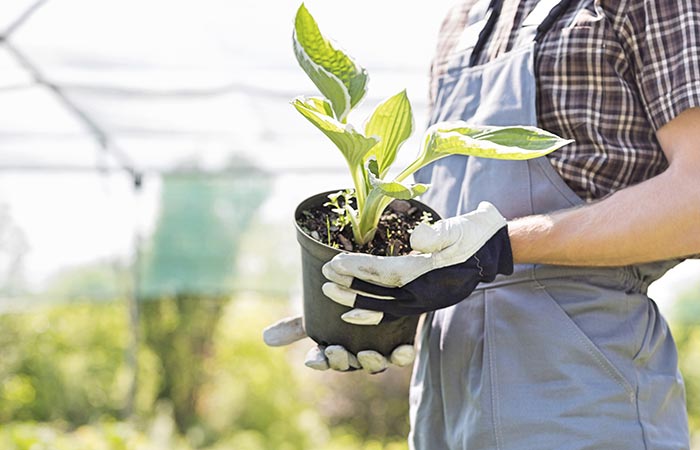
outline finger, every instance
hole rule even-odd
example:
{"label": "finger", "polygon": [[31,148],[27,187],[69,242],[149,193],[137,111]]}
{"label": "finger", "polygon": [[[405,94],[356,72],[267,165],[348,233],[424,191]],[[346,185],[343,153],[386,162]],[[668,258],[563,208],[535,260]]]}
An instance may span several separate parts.
{"label": "finger", "polygon": [[400,287],[432,269],[432,263],[430,255],[423,255],[419,254],[389,257],[385,257],[355,253],[343,253],[336,256],[322,267],[322,272],[326,278],[342,286],[350,287],[355,277],[380,286],[389,287]]}
{"label": "finger", "polygon": [[345,287],[350,287],[353,280],[353,276],[345,275],[338,273],[332,264],[333,260],[332,260],[322,266],[322,273],[325,278],[332,282]]}
{"label": "finger", "polygon": [[[355,291],[337,285],[333,283],[326,283],[322,286],[322,290],[327,297],[335,302],[353,309],[341,315],[341,319],[348,323],[358,325],[376,325],[382,322],[386,322],[390,317],[383,314],[380,310],[389,309],[385,304],[397,300],[392,297],[367,297],[359,294]],[[373,307],[354,308],[358,302],[371,305]],[[368,303],[372,300],[378,304],[372,303]],[[396,317],[391,317],[392,321]]]}
{"label": "finger", "polygon": [[349,352],[348,353],[349,365],[351,369],[355,370],[356,369],[360,369],[363,367],[362,366],[357,357],[353,353]]}
{"label": "finger", "polygon": [[329,364],[327,359],[324,353],[323,347],[317,346],[310,349],[307,353],[305,359],[305,364],[306,366],[316,370],[325,370],[329,369]]}
{"label": "finger", "polygon": [[333,345],[325,348],[324,353],[328,361],[330,368],[340,371],[345,371],[349,370],[350,366],[350,354],[344,347],[337,345]]}
{"label": "finger", "polygon": [[371,294],[351,289],[329,282],[322,285],[322,292],[329,298],[337,303],[351,308],[355,306],[356,301],[358,297],[365,297],[377,299],[377,301],[388,301],[395,300],[395,298],[390,296],[375,296]]}
{"label": "finger", "polygon": [[341,317],[342,320],[348,323],[358,325],[377,325],[382,321],[384,314],[381,312],[355,308],[343,314]]}
{"label": "finger", "polygon": [[296,317],[291,317],[283,319],[267,327],[263,332],[263,341],[269,346],[282,346],[290,344],[306,337],[307,336],[303,326],[303,321],[301,316]]}
{"label": "finger", "polygon": [[331,282],[322,284],[322,291],[326,297],[344,306],[350,307],[350,308],[354,307],[355,301],[357,295],[355,291],[350,290]]}
{"label": "finger", "polygon": [[390,356],[391,363],[400,367],[406,366],[412,364],[415,359],[416,354],[415,349],[413,345],[401,345],[394,349],[394,350]]}
{"label": "finger", "polygon": [[378,352],[371,350],[367,350],[358,352],[357,358],[363,369],[368,372],[374,374],[379,373],[385,371],[388,367],[388,361],[383,355]]}

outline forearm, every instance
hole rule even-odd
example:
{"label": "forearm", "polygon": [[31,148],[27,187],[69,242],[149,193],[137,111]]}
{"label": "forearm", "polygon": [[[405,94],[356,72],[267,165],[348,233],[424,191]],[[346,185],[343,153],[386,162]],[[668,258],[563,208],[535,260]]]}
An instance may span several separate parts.
{"label": "forearm", "polygon": [[614,266],[668,259],[700,253],[700,172],[678,162],[660,175],[637,185],[619,191],[604,200],[580,207],[545,215],[531,216],[509,222],[509,231],[515,263],[538,263],[585,266]]}

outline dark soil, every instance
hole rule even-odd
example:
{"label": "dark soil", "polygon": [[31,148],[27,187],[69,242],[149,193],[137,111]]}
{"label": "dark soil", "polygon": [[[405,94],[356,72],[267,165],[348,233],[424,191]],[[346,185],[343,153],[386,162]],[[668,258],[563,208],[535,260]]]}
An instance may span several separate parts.
{"label": "dark soil", "polygon": [[[406,201],[394,200],[386,209],[381,217],[374,240],[363,246],[358,246],[354,241],[350,225],[345,226],[342,230],[332,225],[339,216],[327,206],[322,206],[303,211],[298,223],[302,230],[311,237],[327,245],[348,251],[384,256],[396,256],[408,254],[412,251],[410,244],[410,232],[420,223],[424,221],[424,211]],[[330,238],[329,235],[329,223],[330,225]]]}

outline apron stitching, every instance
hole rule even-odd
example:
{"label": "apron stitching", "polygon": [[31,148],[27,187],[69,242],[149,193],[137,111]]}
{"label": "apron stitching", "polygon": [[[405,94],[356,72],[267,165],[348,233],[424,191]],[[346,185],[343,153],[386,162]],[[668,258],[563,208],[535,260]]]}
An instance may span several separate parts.
{"label": "apron stitching", "polygon": [[[539,282],[549,280],[560,280],[573,278],[570,273],[554,274],[546,274],[541,271],[550,267],[550,266],[535,264],[519,264],[518,266],[523,268],[516,274],[505,277],[498,276],[498,280],[486,283],[482,282],[472,291],[475,292],[489,290],[504,286],[510,286],[516,284],[526,284],[535,281]],[[601,276],[601,273],[597,273],[577,272],[575,279],[584,278],[588,276]],[[538,285],[538,289],[544,289],[542,285]]]}
{"label": "apron stitching", "polygon": [[[498,410],[498,406],[499,398],[498,391],[497,368],[494,359],[495,345],[491,345],[491,339],[488,339],[489,360],[491,380],[491,396],[492,416],[496,449],[497,450],[502,449],[502,437],[500,427],[500,418]],[[486,330],[487,337],[491,337],[491,319],[490,309],[488,306],[487,292],[484,292],[484,310],[486,321],[488,327]]]}
{"label": "apron stitching", "polygon": [[635,369],[635,377],[637,380],[637,395],[635,395],[635,403],[637,416],[637,420],[639,424],[641,431],[642,437],[642,441],[644,445],[644,449],[646,450],[649,448],[648,443],[648,439],[645,427],[641,417],[641,412],[639,402],[639,396],[638,394],[639,390],[639,386],[638,377]]}
{"label": "apron stitching", "polygon": [[654,313],[653,317],[649,313],[648,323],[641,341],[640,345],[632,359],[635,364],[635,368],[642,362],[646,362],[647,357],[642,361],[640,361],[641,355],[644,350],[649,344],[652,339],[653,331],[653,326],[650,322],[658,320],[659,311],[655,309],[655,304],[652,300],[645,296],[647,299],[647,311],[651,307]]}
{"label": "apron stitching", "polygon": [[[555,170],[548,158],[544,157],[545,158],[538,158],[534,161],[539,164],[542,172],[549,181],[552,186],[561,194],[564,199],[574,207],[585,204],[585,202],[572,190],[568,186],[564,180]],[[563,186],[559,183],[564,183],[564,186]],[[556,175],[558,179],[553,177]],[[565,187],[569,190],[563,188]]]}
{"label": "apron stitching", "polygon": [[[639,398],[640,385],[639,378],[639,373],[637,369],[637,359],[646,344],[648,334],[651,327],[647,326],[642,339],[642,343],[632,359],[632,367],[634,371],[636,386],[635,399],[635,403],[638,423],[641,430],[644,447],[645,450],[649,449],[647,432],[642,419]],[[630,317],[631,310],[630,297],[626,295],[627,305],[627,316]],[[628,326],[630,330],[630,335],[634,337],[634,331],[632,326],[628,321]]]}
{"label": "apron stitching", "polygon": [[527,175],[527,184],[529,191],[527,198],[528,197],[529,202],[530,214],[534,214],[535,210],[534,211],[533,191],[533,187],[530,164],[533,162],[527,160],[526,164],[527,170],[526,169]]}
{"label": "apron stitching", "polygon": [[[538,103],[539,99],[537,93],[537,86],[535,82],[534,84],[527,86],[528,92],[534,99],[534,105],[531,112],[531,119],[532,123],[537,124],[538,122],[537,118],[538,116]],[[536,47],[533,43],[533,48],[529,59],[527,67],[529,71],[534,75],[536,70],[535,65],[536,51]]]}

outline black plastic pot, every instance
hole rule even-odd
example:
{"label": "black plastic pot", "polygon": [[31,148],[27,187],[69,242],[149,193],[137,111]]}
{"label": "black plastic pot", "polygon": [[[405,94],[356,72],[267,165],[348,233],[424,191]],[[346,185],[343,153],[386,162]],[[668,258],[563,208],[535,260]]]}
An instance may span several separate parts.
{"label": "black plastic pot", "polygon": [[[321,271],[322,266],[342,251],[324,244],[307,235],[298,225],[298,221],[302,215],[302,211],[321,206],[328,201],[328,195],[339,190],[314,195],[300,203],[295,212],[295,222],[298,241],[301,247],[304,303],[303,302],[304,324],[306,332],[316,343],[323,345],[341,345],[355,354],[363,350],[375,350],[387,356],[399,345],[413,343],[419,317],[407,317],[389,323],[372,326],[365,326],[349,324],[341,320],[340,316],[351,309],[330,300],[323,293],[321,287],[327,281]],[[420,210],[430,212],[435,220],[439,219],[437,213],[425,205],[415,200],[409,201]]]}

